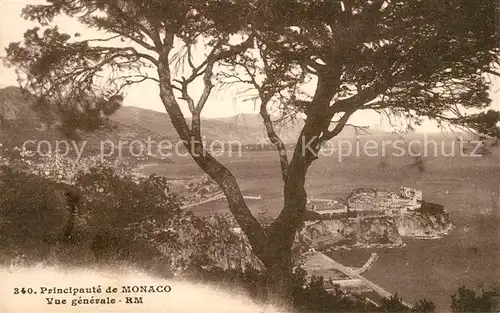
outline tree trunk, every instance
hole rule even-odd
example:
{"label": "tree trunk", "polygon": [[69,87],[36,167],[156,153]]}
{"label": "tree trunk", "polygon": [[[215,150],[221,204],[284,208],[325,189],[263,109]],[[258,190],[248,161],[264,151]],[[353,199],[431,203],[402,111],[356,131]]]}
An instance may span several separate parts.
{"label": "tree trunk", "polygon": [[[236,180],[232,173],[205,150],[201,139],[199,119],[193,119],[191,130],[176,100],[173,92],[169,66],[169,53],[173,45],[173,33],[167,33],[169,41],[164,47],[160,56],[158,69],[160,92],[160,97],[177,132],[196,163],[217,183],[224,193],[228,202],[230,211],[249,240],[254,252],[265,265],[267,272],[267,288],[269,302],[285,312],[289,312],[292,304],[291,292],[292,284],[292,267],[291,248],[295,237],[296,231],[302,223],[307,197],[304,187],[305,181],[305,175],[312,159],[302,153],[302,141],[308,142],[315,133],[314,121],[306,121],[307,131],[302,131],[291,163],[286,167],[286,159],[284,155],[281,156],[281,163],[285,185],[284,192],[284,208],[278,217],[266,231],[252,214],[246,203]],[[211,82],[205,82],[205,88],[210,92]],[[204,102],[198,111],[193,113],[194,118],[199,114]],[[268,131],[272,134],[272,125],[267,125]],[[275,143],[279,143],[278,138],[273,138]],[[285,152],[281,145],[281,153]],[[206,69],[211,70],[208,64]]]}
{"label": "tree trunk", "polygon": [[[284,188],[284,205],[283,209],[278,217],[266,231],[268,236],[268,242],[265,250],[266,254],[261,259],[266,267],[268,282],[268,298],[270,303],[285,312],[291,312],[293,303],[292,294],[293,282],[292,269],[293,271],[292,254],[292,246],[295,240],[296,233],[303,221],[303,215],[307,200],[307,194],[304,187],[307,164],[295,160],[290,165]],[[302,161],[304,159],[297,158]]]}
{"label": "tree trunk", "polygon": [[279,252],[274,253],[265,258],[264,264],[266,268],[266,282],[268,303],[277,309],[286,312],[290,312],[292,307],[292,262],[290,249],[284,249],[281,247],[272,247],[279,249]]}

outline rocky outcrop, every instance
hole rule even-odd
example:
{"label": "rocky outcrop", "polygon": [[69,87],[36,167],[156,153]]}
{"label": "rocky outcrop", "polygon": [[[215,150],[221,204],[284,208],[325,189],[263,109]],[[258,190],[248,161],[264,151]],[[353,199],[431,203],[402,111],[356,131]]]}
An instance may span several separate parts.
{"label": "rocky outcrop", "polygon": [[449,233],[453,228],[448,212],[440,205],[424,202],[421,209],[412,214],[401,216],[395,218],[399,233],[401,236],[423,238],[438,238]]}
{"label": "rocky outcrop", "polygon": [[323,220],[315,222],[308,222],[298,235],[297,240],[317,248],[326,247],[333,248],[337,247],[354,246],[385,245],[401,245],[402,243],[395,220],[389,217],[378,217],[380,218],[358,219],[341,219]]}
{"label": "rocky outcrop", "polygon": [[257,269],[263,269],[263,265],[253,252],[249,243],[245,236],[240,235],[233,231],[235,221],[228,215],[213,215],[202,219],[189,212],[170,220],[160,225],[153,220],[149,220],[131,227],[136,234],[137,242],[145,242],[155,248],[163,260],[167,262],[172,274],[179,275],[190,271],[195,267],[207,269],[215,267],[226,269],[238,269],[243,270],[248,268]]}
{"label": "rocky outcrop", "polygon": [[352,225],[353,235],[357,240],[358,243],[363,244],[402,244],[402,240],[398,235],[398,230],[394,222],[394,220],[389,217],[381,217],[379,218],[371,218],[358,220],[354,220],[351,224]]}
{"label": "rocky outcrop", "polygon": [[385,216],[361,218],[324,219],[306,222],[296,239],[297,244],[315,248],[329,248],[333,249],[349,247],[371,247],[369,246],[390,247],[400,246],[404,243],[402,237],[412,237],[421,239],[432,238],[438,238],[446,234],[453,229],[449,215],[444,208],[440,205],[430,203],[422,202],[422,207],[414,212],[390,216]]}
{"label": "rocky outcrop", "polygon": [[[401,187],[398,192],[388,191],[370,188],[359,188],[354,190],[343,199],[338,201],[325,201],[321,210],[306,210],[304,226],[297,237],[297,242],[304,247],[327,247],[331,248],[357,246],[394,246],[403,245],[402,237],[429,238],[437,238],[448,233],[453,227],[448,214],[442,205],[422,201],[422,191],[406,187]],[[341,209],[334,207],[333,203],[341,204]]]}

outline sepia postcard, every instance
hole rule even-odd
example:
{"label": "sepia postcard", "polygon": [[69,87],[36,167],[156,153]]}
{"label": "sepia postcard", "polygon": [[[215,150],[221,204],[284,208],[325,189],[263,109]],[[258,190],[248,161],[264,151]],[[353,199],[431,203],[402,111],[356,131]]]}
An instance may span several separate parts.
{"label": "sepia postcard", "polygon": [[0,0],[0,313],[56,312],[275,313],[396,312],[500,312],[500,2],[494,0]]}

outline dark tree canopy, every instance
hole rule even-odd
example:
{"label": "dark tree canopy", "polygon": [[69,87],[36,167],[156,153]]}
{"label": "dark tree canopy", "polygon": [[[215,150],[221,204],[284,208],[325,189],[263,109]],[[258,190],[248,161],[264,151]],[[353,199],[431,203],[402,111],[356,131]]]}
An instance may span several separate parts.
{"label": "dark tree canopy", "polygon": [[[491,103],[488,95],[489,83],[483,74],[492,64],[498,64],[499,50],[499,35],[495,26],[496,1],[486,1],[476,4],[466,1],[274,1],[268,10],[267,23],[259,29],[266,53],[263,57],[272,60],[273,67],[300,66],[302,70],[317,76],[319,82],[315,93],[311,98],[315,104],[323,97],[325,104],[316,111],[325,116],[325,126],[337,112],[350,116],[354,111],[371,109],[406,118],[417,125],[420,117],[428,117],[439,122],[448,122],[477,129],[490,135],[499,135],[497,126],[498,116],[495,112],[463,113],[471,109],[484,109]],[[300,108],[313,109],[311,103],[305,104],[301,102]],[[334,136],[334,132],[325,138]]]}
{"label": "dark tree canopy", "polygon": [[459,289],[457,294],[453,294],[451,297],[452,302],[451,307],[452,312],[492,312],[498,309],[495,305],[495,300],[497,301],[496,305],[498,305],[498,298],[500,295],[500,291],[495,289],[487,291],[483,290],[481,294],[477,295],[475,291],[462,286]]}

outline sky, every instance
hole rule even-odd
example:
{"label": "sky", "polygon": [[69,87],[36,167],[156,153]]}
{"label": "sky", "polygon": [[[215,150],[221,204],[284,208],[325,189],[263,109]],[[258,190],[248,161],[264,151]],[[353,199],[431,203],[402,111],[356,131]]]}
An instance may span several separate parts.
{"label": "sky", "polygon": [[[27,21],[21,18],[21,10],[26,4],[43,3],[43,0],[0,0],[0,57],[5,56],[5,49],[10,42],[21,41],[24,31],[37,25],[36,23]],[[205,106],[202,116],[208,118],[230,116],[242,113],[257,113],[252,103],[243,101],[241,97],[234,92],[227,92],[217,91],[211,97]],[[142,108],[164,112],[166,112],[159,98],[159,92],[157,84],[152,81],[148,81],[132,87],[127,90],[124,105],[129,106],[136,106]],[[369,112],[365,111],[354,114],[350,119],[350,123],[358,125],[385,125],[386,121],[375,112]],[[85,36],[89,36],[89,32],[85,29],[77,22],[67,17],[61,17],[55,20],[55,24],[62,30],[71,34],[78,32]],[[12,85],[17,85],[16,76],[13,69],[9,69],[0,64],[0,88]],[[491,78],[494,82],[492,87],[491,96],[493,100],[492,108],[500,109],[500,78]],[[418,129],[421,131],[437,131],[438,129],[434,123],[430,121],[425,121],[423,125]],[[198,88],[192,88],[201,90],[202,87],[200,83]],[[187,108],[184,108],[185,113],[188,114]]]}

